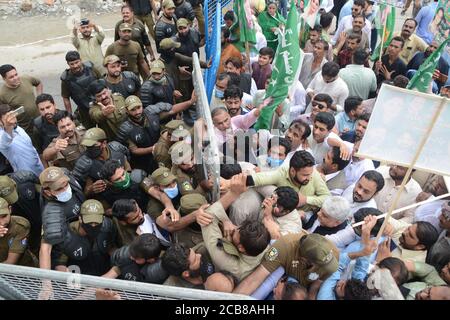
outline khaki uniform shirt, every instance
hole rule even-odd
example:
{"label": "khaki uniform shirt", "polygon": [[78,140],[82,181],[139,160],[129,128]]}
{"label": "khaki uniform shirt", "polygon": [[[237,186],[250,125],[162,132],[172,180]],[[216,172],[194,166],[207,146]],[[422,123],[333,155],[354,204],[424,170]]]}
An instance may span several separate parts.
{"label": "khaki uniform shirt", "polygon": [[[415,34],[412,34],[408,40],[406,40],[403,48],[399,56],[402,61],[407,65],[414,55],[419,51],[420,51],[424,52],[428,46],[426,42]],[[402,32],[397,32],[399,33],[394,34],[394,36],[400,36]]]}
{"label": "khaki uniform shirt", "polygon": [[105,35],[101,27],[98,26],[99,32],[93,34],[88,38],[83,37],[80,33],[78,36],[72,35],[72,43],[79,53],[82,61],[91,61],[94,65],[94,66],[102,75],[106,73],[106,69],[103,65],[103,61],[104,57],[102,52],[101,45],[105,38]]}
{"label": "khaki uniform shirt", "polygon": [[119,94],[112,94],[113,103],[115,107],[115,111],[107,116],[102,115],[101,106],[97,104],[93,104],[89,111],[90,116],[94,123],[98,124],[99,127],[104,130],[109,141],[114,140],[116,136],[118,129],[123,122],[127,119],[127,115],[125,105],[125,101],[123,97]]}
{"label": "khaki uniform shirt", "polygon": [[331,194],[325,183],[318,172],[314,169],[311,179],[307,185],[298,186],[289,178],[289,167],[285,166],[281,166],[276,170],[267,172],[256,173],[252,175],[254,181],[256,186],[273,185],[278,187],[283,186],[288,186],[293,188],[296,192],[300,192],[307,198],[306,202],[307,204],[299,208],[304,211],[308,211],[312,209],[312,207],[321,207],[325,199]]}
{"label": "khaki uniform shirt", "polygon": [[202,233],[205,245],[211,257],[213,263],[217,270],[225,270],[231,273],[237,277],[240,282],[242,280],[248,275],[257,267],[258,267],[265,253],[265,251],[255,257],[243,254],[229,241],[223,238],[222,231],[220,230],[219,223],[221,221],[229,220],[225,211],[219,200],[205,211],[213,215],[213,221],[207,226],[202,228]]}
{"label": "khaki uniform shirt", "polygon": [[119,248],[126,245],[129,245],[138,235],[136,232],[138,226],[136,225],[125,225],[121,224],[119,220],[115,217],[113,217],[113,221],[116,227],[118,236],[117,235],[118,243],[119,244],[117,244]]}
{"label": "khaki uniform shirt", "polygon": [[[83,126],[79,126],[75,128],[74,136],[69,139],[67,148],[63,151],[59,151],[56,155],[55,160],[49,161],[49,164],[52,166],[64,167],[72,171],[76,161],[83,153],[87,149],[80,144],[82,140],[86,131],[86,130]],[[54,147],[57,140],[62,138],[60,135],[49,144],[48,148]]]}
{"label": "khaki uniform shirt", "polygon": [[22,255],[17,264],[23,266],[38,267],[36,259],[27,248],[28,246],[28,238],[30,230],[30,225],[29,221],[25,218],[18,216],[11,216],[11,220],[8,228],[8,232],[4,236],[0,238],[0,263],[6,260],[9,253],[13,253]]}
{"label": "khaki uniform shirt", "polygon": [[171,168],[172,164],[171,158],[169,153],[170,143],[166,136],[167,130],[165,130],[161,132],[161,136],[157,142],[154,146],[153,156],[159,167],[164,167]]}
{"label": "khaki uniform shirt", "polygon": [[[302,232],[295,234],[289,234],[278,239],[269,250],[267,250],[262,263],[265,269],[272,273],[279,267],[283,267],[286,274],[295,278],[300,282],[300,284],[306,287],[312,282],[317,279],[323,280],[329,277],[331,275],[324,272],[324,270],[317,266],[309,265],[308,261],[302,258],[299,243],[301,237],[307,234],[304,230]],[[339,261],[339,251],[333,244],[333,253],[336,259]]]}
{"label": "khaki uniform shirt", "polygon": [[124,67],[122,67],[122,71],[130,71],[134,73],[139,77],[139,62],[144,59],[144,55],[142,51],[141,46],[136,42],[131,39],[128,45],[121,45],[118,40],[113,43],[108,47],[106,51],[105,56],[111,55],[113,54],[118,56],[122,61],[126,61],[127,65]]}
{"label": "khaki uniform shirt", "polygon": [[7,104],[11,106],[12,110],[19,108],[20,106],[24,106],[25,112],[17,116],[18,125],[24,129],[31,136],[33,127],[32,123],[33,119],[40,115],[35,103],[35,98],[34,87],[38,86],[42,82],[38,79],[30,76],[20,76],[21,82],[18,88],[10,88],[4,85],[0,88],[0,104]]}

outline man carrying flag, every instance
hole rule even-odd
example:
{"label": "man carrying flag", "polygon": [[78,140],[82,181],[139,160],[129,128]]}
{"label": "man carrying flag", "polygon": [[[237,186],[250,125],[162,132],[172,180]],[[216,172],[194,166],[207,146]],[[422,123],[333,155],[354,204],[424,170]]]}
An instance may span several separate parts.
{"label": "man carrying flag", "polygon": [[233,26],[230,29],[236,28],[237,23],[239,27],[239,42],[233,44],[242,52],[246,51],[247,61],[250,65],[250,45],[256,45],[256,32],[253,23],[251,10],[249,0],[235,0],[234,3],[233,10],[237,16],[237,20]]}
{"label": "man carrying flag", "polygon": [[389,45],[393,36],[396,16],[395,7],[388,5],[379,3],[380,9],[377,16],[375,20],[378,38],[376,47],[370,59],[373,61],[379,60],[382,55],[382,51]]}
{"label": "man carrying flag", "polygon": [[278,46],[275,57],[271,79],[265,97],[272,97],[272,102],[262,110],[255,126],[256,129],[270,129],[270,126],[274,112],[277,108],[285,99],[293,88],[292,87],[293,83],[298,79],[304,52],[299,48],[299,17],[295,6],[295,2],[291,0],[291,4],[285,29],[280,31]]}
{"label": "man carrying flag", "polygon": [[409,82],[407,89],[416,89],[416,90],[424,93],[429,92],[428,89],[430,85],[432,78],[434,78],[436,74],[436,68],[439,61],[441,55],[444,49],[448,44],[450,42],[450,38],[448,38],[443,42],[442,42],[438,48],[430,55],[420,67],[414,76]]}

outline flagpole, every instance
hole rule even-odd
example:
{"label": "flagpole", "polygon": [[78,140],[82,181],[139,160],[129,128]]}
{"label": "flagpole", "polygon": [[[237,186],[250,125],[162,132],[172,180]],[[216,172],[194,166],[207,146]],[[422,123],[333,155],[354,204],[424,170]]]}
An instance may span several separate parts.
{"label": "flagpole", "polygon": [[416,163],[429,137],[434,126],[443,110],[446,103],[447,98],[442,98],[441,102],[438,107],[434,114],[430,124],[421,140],[417,150],[411,162],[408,167],[408,169],[403,179],[402,183],[395,196],[394,200],[391,205],[384,221],[376,237],[376,242],[377,244],[384,230],[386,225],[394,210],[394,209],[398,202],[407,182],[408,182],[414,166]]}
{"label": "flagpole", "polygon": [[248,41],[246,41],[245,44],[245,48],[247,60],[248,65],[249,73],[252,74],[252,71],[250,57],[250,46]]}
{"label": "flagpole", "polygon": [[[386,13],[385,17],[384,22],[383,30],[381,39],[380,48],[379,61],[381,61],[383,53],[384,41],[386,31],[387,23],[388,14]],[[392,10],[392,9],[393,8],[389,9]]]}

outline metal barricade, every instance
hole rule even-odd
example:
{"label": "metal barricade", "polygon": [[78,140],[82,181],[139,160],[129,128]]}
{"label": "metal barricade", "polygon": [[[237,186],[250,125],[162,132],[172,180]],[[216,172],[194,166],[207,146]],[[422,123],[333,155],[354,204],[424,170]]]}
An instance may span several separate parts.
{"label": "metal barricade", "polygon": [[[35,300],[44,298],[54,300],[95,300],[95,289],[110,289],[116,292],[124,300],[239,300],[247,300],[252,299],[248,296],[223,293],[209,291],[152,284],[121,280],[110,279],[67,272],[63,272],[5,264],[0,264],[0,298],[7,300]],[[50,287],[42,284],[52,283]]]}

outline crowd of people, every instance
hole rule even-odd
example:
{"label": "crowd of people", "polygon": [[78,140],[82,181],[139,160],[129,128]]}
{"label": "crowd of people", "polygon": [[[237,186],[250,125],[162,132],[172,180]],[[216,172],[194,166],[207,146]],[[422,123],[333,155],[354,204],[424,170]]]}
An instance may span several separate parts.
{"label": "crowd of people", "polygon": [[[439,47],[436,42],[415,32],[421,22],[409,16],[377,62],[368,60],[377,43],[373,21],[378,5],[365,0],[323,1],[314,27],[307,31],[300,77],[294,81],[294,93],[278,106],[272,116],[269,129],[253,129],[261,112],[270,102],[266,95],[278,46],[277,32],[286,22],[288,7],[285,1],[267,1],[263,12],[251,7],[257,42],[248,58],[241,48],[238,17],[232,10],[225,13],[221,30],[221,58],[209,107],[214,128],[208,128],[220,150],[220,179],[205,171],[204,163],[195,161],[194,150],[199,119],[192,76],[193,52],[199,54],[202,69],[212,67],[199,50],[205,45],[203,1],[194,0],[124,1],[114,34],[114,42],[102,51],[105,34],[102,27],[84,17],[74,26],[71,41],[75,48],[64,55],[68,66],[60,75],[63,106],[58,106],[39,78],[22,74],[10,63],[0,66],[3,83],[0,89],[0,262],[65,272],[72,271],[108,278],[249,295],[257,299],[280,300],[366,300],[387,298],[381,289],[372,287],[367,278],[381,269],[403,299],[415,300],[450,300],[450,197],[424,203],[404,211],[404,207],[449,193],[445,177],[415,170],[400,192],[408,168],[357,157],[375,103],[377,94],[382,84],[404,88],[426,58]],[[429,91],[450,99],[449,64],[441,57]],[[378,217],[391,208],[397,193],[401,193],[393,214],[377,237],[385,219]],[[98,298],[120,299],[117,293],[99,290]],[[424,2],[418,17],[435,4]],[[214,199],[214,189],[220,181],[220,199]]]}

